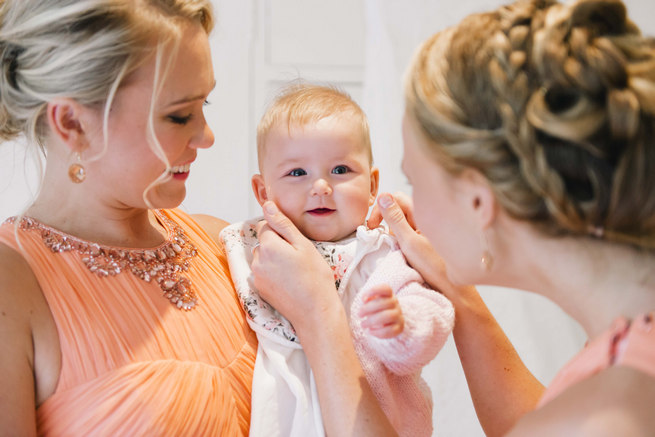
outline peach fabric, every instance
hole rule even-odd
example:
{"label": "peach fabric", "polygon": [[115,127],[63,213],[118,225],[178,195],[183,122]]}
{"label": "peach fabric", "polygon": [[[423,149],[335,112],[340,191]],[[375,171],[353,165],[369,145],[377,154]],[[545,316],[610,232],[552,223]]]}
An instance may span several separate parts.
{"label": "peach fabric", "polygon": [[622,317],[616,319],[608,330],[592,341],[557,374],[545,392],[540,401],[538,407],[542,406],[557,396],[571,386],[611,366],[627,366],[638,370],[655,378],[655,329],[654,312],[640,316],[631,322]]}
{"label": "peach fabric", "polygon": [[14,226],[7,223],[0,227],[0,241],[14,248],[25,257],[35,274],[49,305],[56,323],[61,347],[62,365],[56,392],[37,408],[38,433],[45,436],[116,436],[120,435],[231,436],[247,435],[249,429],[251,386],[257,343],[255,334],[250,330],[232,285],[224,252],[189,216],[178,210],[161,211],[182,227],[198,252],[185,276],[190,279],[198,295],[198,306],[189,312],[180,310],[171,304],[157,284],[145,282],[126,270],[113,277],[102,277],[92,274],[75,251],[54,253],[44,245],[38,231],[18,231],[24,252],[16,244]]}

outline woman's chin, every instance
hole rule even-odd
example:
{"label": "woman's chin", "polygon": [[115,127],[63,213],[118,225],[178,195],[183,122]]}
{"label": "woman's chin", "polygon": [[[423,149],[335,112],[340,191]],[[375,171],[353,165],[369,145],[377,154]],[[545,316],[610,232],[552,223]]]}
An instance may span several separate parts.
{"label": "woman's chin", "polygon": [[179,207],[185,198],[186,194],[186,189],[182,190],[176,190],[176,193],[158,193],[154,196],[150,196],[148,199],[148,207],[152,209],[170,209]]}

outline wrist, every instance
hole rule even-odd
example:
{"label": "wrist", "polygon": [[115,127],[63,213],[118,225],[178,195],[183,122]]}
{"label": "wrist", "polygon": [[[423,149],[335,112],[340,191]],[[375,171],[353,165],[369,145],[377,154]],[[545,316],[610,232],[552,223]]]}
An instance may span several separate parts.
{"label": "wrist", "polygon": [[306,311],[299,319],[298,323],[294,323],[298,337],[305,350],[314,346],[320,347],[326,343],[333,341],[345,332],[349,338],[350,335],[349,326],[343,305],[339,302],[330,304],[329,300],[328,301],[314,302],[310,310]]}

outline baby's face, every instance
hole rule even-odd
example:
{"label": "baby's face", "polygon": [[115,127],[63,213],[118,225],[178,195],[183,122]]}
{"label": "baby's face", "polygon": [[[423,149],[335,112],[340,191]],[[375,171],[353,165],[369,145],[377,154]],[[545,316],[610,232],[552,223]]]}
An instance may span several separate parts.
{"label": "baby's face", "polygon": [[326,241],[336,241],[353,233],[358,226],[363,224],[377,193],[378,181],[378,170],[371,167],[368,152],[362,140],[361,130],[354,121],[346,118],[329,117],[312,124],[300,127],[292,127],[289,134],[286,123],[280,123],[271,129],[266,139],[265,153],[261,162],[262,174],[253,176],[253,188],[260,203],[271,199],[288,216],[304,235],[313,240]]}

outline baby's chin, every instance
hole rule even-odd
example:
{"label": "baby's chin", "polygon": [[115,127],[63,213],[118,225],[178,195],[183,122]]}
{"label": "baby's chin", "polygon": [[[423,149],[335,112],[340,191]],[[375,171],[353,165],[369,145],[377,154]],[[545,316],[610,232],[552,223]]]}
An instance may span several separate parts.
{"label": "baby's chin", "polygon": [[319,230],[313,229],[309,230],[305,229],[301,229],[301,232],[308,238],[315,241],[335,242],[343,239],[349,236],[355,232],[355,229],[341,230]]}

